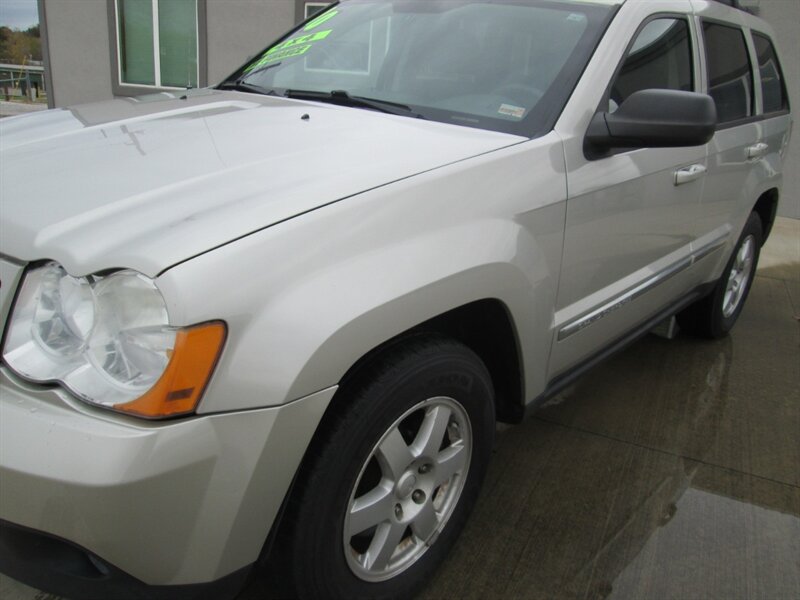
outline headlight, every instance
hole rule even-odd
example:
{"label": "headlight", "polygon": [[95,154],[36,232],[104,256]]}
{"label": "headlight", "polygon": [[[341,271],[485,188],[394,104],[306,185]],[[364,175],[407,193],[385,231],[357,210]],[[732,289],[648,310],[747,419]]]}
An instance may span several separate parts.
{"label": "headlight", "polygon": [[225,338],[225,324],[215,322],[189,328],[170,327],[164,299],[152,280],[134,271],[120,271],[101,278],[73,278],[55,262],[29,271],[22,284],[8,328],[3,357],[7,365],[22,378],[37,382],[58,382],[84,401],[97,405],[150,418],[160,418],[190,413],[194,411],[213,370]]}

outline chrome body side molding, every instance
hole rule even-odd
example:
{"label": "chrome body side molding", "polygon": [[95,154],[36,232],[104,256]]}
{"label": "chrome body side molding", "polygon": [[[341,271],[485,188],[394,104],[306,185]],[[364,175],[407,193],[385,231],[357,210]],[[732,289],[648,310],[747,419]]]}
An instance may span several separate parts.
{"label": "chrome body side molding", "polygon": [[562,341],[582,330],[636,299],[678,273],[690,267],[702,259],[721,248],[726,244],[729,234],[726,232],[695,251],[691,255],[676,262],[655,274],[634,287],[615,297],[606,303],[583,315],[559,330],[557,340]]}

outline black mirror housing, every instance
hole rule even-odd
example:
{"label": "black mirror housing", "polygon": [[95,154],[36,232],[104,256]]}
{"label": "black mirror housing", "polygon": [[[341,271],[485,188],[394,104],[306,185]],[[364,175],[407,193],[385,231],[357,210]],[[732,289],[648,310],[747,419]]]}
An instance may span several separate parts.
{"label": "black mirror housing", "polygon": [[711,96],[692,92],[658,89],[649,89],[635,92],[621,104],[615,113],[599,112],[592,119],[586,135],[587,144],[596,149],[662,147],[679,147],[703,145],[713,138],[717,123],[716,107]]}

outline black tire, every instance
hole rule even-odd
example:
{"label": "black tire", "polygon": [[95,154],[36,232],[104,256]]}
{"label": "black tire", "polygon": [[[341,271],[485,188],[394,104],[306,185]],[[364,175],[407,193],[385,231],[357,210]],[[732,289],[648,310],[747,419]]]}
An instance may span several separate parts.
{"label": "black tire", "polygon": [[[480,359],[467,347],[445,338],[424,336],[405,343],[368,366],[340,390],[307,456],[270,562],[280,561],[279,575],[291,597],[314,599],[412,598],[449,552],[475,503],[490,459],[495,427],[494,401],[490,376]],[[443,437],[434,453],[438,457],[460,454],[471,438],[471,459],[443,485],[435,483],[432,473],[444,474],[443,460],[434,465],[411,463],[394,485],[385,483],[386,459],[377,444],[385,436],[384,445],[401,434],[406,443],[414,439],[416,422],[447,422]],[[399,514],[409,518],[418,509],[433,510],[435,499],[445,498],[443,507],[453,506],[436,537],[421,545],[414,531],[425,529],[418,525],[409,525],[393,557],[405,556],[400,550],[404,543],[413,561],[385,580],[364,580],[369,553],[382,531],[397,531],[404,526]],[[365,532],[346,538],[344,532],[360,526],[349,524],[357,505],[356,501],[379,480],[391,490],[389,518]],[[398,424],[398,420],[422,401],[429,401]],[[429,497],[422,490],[424,477],[430,477]],[[399,562],[400,558],[391,558],[385,568]],[[402,503],[408,508],[406,513],[396,508]],[[465,438],[465,417],[470,438]],[[458,406],[448,404],[452,398]]]}
{"label": "black tire", "polygon": [[[759,215],[753,211],[749,217],[722,275],[709,295],[686,308],[677,315],[680,327],[691,334],[713,339],[721,338],[727,335],[733,327],[742,311],[755,277],[763,239],[763,229]],[[739,262],[746,243],[751,253],[751,261],[746,277],[742,282],[742,289],[734,295],[735,302],[730,301],[730,285],[732,278],[740,267]]]}

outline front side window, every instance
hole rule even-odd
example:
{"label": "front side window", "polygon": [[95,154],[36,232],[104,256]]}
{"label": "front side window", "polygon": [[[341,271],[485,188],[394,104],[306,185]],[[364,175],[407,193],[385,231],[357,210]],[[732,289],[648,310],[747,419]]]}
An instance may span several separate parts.
{"label": "front side window", "polygon": [[761,34],[754,33],[753,36],[759,67],[763,100],[763,113],[769,113],[783,111],[789,108],[787,95],[782,75],[782,71],[773,45],[769,38]]}
{"label": "front side window", "polygon": [[271,47],[220,86],[298,97],[312,91],[318,100],[346,104],[352,97],[377,101],[412,116],[466,126],[526,135],[538,135],[552,128],[616,7],[595,1],[509,0],[478,2],[471,0],[353,0],[328,8]]}
{"label": "front side window", "polygon": [[715,101],[717,112],[718,122],[722,124],[746,118],[754,114],[753,74],[743,31],[738,28],[710,22],[703,22],[703,33],[706,51],[708,79],[708,92]]}
{"label": "front side window", "polygon": [[197,0],[116,0],[117,32],[120,84],[183,88],[198,86],[198,33]]}
{"label": "front side window", "polygon": [[608,111],[613,112],[631,95],[635,92],[648,89],[665,89],[687,91],[694,91],[691,47],[688,24],[685,19],[659,18],[648,22],[637,35],[611,88]]}

